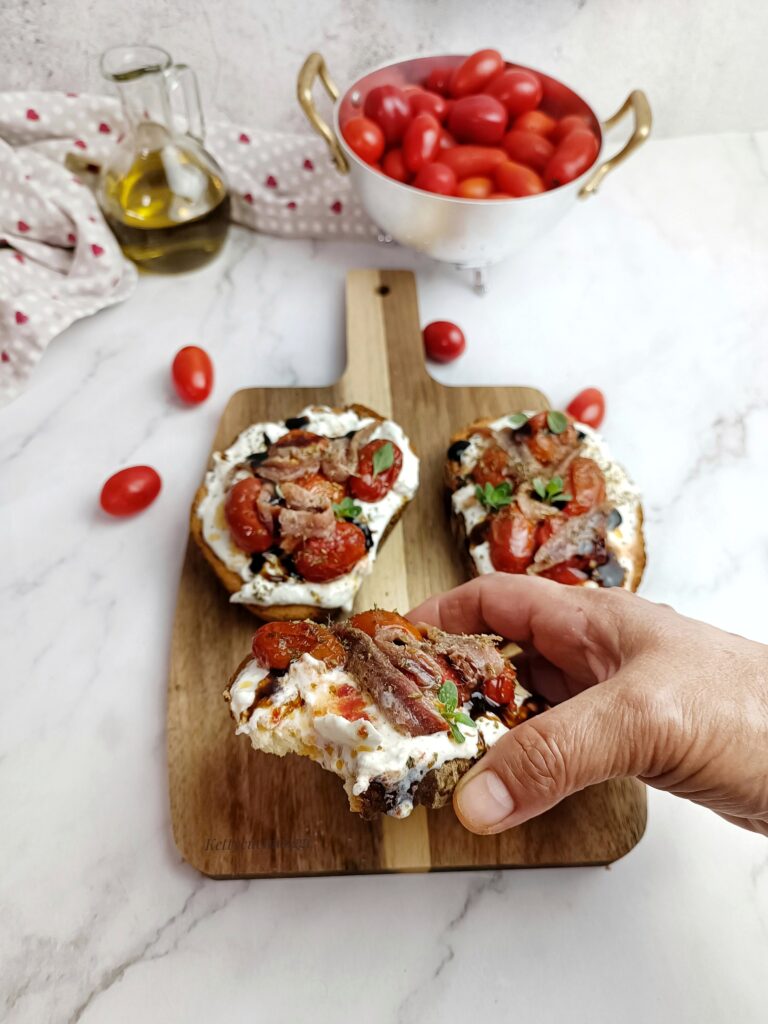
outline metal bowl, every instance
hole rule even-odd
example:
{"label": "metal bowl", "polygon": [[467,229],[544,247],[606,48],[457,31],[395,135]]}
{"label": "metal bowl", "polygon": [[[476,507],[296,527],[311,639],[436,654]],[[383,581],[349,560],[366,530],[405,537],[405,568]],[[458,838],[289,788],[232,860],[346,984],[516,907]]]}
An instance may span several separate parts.
{"label": "metal bowl", "polygon": [[[433,67],[454,67],[465,58],[460,55],[442,55],[405,60],[370,70],[349,87],[341,98],[320,53],[308,56],[298,76],[298,99],[311,125],[324,137],[339,173],[350,175],[354,187],[371,219],[388,235],[400,243],[436,259],[463,268],[483,268],[506,259],[551,227],[580,199],[595,194],[604,177],[644,142],[650,133],[652,118],[648,100],[642,91],[634,90],[614,115],[601,123],[590,105],[569,87],[533,68],[544,86],[543,108],[556,117],[569,112],[588,116],[601,144],[595,163],[574,181],[538,195],[504,200],[465,199],[434,194],[396,181],[358,158],[345,142],[340,127],[351,117],[360,113],[369,90],[382,84],[422,83]],[[631,112],[634,122],[632,134],[621,150],[603,161],[604,132]],[[314,103],[313,88],[318,77],[334,102],[333,127],[321,118]]]}

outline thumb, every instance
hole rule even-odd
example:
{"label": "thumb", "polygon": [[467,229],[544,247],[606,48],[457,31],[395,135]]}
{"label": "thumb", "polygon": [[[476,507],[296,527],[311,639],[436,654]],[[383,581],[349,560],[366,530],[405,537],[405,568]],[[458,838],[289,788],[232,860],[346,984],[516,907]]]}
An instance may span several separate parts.
{"label": "thumb", "polygon": [[625,699],[627,689],[614,677],[515,727],[495,744],[476,766],[462,778],[454,794],[454,808],[463,825],[471,831],[482,834],[497,833],[519,824],[549,809],[567,796],[588,786],[615,777],[637,773],[634,763],[638,740],[637,716],[633,709],[634,701]]}

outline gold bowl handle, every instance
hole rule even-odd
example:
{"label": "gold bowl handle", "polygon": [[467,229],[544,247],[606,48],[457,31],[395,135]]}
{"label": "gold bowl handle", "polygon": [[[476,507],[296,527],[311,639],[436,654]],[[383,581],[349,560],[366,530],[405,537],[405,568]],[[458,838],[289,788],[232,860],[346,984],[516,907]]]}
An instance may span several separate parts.
{"label": "gold bowl handle", "polygon": [[634,90],[629,95],[619,110],[602,124],[603,130],[607,131],[616,125],[627,113],[632,112],[634,119],[634,129],[627,143],[614,155],[602,163],[580,190],[579,197],[585,198],[596,193],[605,176],[622,162],[644,143],[650,134],[652,123],[652,115],[650,105],[644,91]]}
{"label": "gold bowl handle", "polygon": [[323,57],[319,52],[309,54],[299,73],[297,83],[297,93],[299,102],[311,125],[325,140],[334,163],[339,172],[345,174],[349,172],[349,165],[347,159],[333,130],[319,114],[315,106],[312,92],[316,79],[319,78],[332,101],[337,102],[340,93],[330,76]]}

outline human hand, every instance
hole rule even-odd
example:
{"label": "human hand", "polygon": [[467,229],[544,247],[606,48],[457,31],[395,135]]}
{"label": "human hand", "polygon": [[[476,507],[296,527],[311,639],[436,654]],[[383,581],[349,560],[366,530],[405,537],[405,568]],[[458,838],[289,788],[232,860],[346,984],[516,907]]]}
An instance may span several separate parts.
{"label": "human hand", "polygon": [[635,776],[650,785],[693,800],[744,827],[768,835],[768,647],[680,615],[667,606],[654,604],[624,591],[578,588],[526,576],[489,574],[428,600],[408,614],[413,621],[430,623],[450,632],[495,632],[523,646],[519,667],[520,683],[556,706],[512,729],[464,776],[454,794],[454,807],[462,823],[473,832],[498,833],[540,814],[573,792],[614,777]]}

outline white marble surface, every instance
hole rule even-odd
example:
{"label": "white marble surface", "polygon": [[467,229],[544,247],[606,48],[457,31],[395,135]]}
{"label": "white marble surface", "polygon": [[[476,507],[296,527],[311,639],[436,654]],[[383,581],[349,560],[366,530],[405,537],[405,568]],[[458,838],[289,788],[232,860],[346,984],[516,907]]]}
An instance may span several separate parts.
{"label": "white marble surface", "polygon": [[[8,1022],[330,1021],[429,1022],[471,1016],[473,1020],[764,1022],[768,947],[768,844],[681,800],[649,792],[649,829],[637,848],[611,868],[229,883],[206,880],[180,861],[171,838],[166,787],[164,712],[170,627],[185,536],[185,517],[216,422],[230,393],[239,386],[329,382],[343,363],[343,275],[348,266],[381,264],[417,268],[424,320],[446,316],[462,323],[470,340],[467,356],[438,375],[452,384],[497,381],[540,385],[560,405],[585,384],[603,386],[610,404],[604,432],[646,493],[650,561],[644,594],[765,642],[768,563],[764,510],[768,501],[768,136],[724,135],[652,144],[529,253],[494,272],[490,295],[480,300],[455,275],[396,250],[364,245],[285,242],[236,231],[218,264],[185,279],[144,279],[131,301],[80,323],[54,342],[25,394],[0,412],[0,593],[2,597],[0,779],[3,837],[0,853],[0,1014]],[[130,521],[107,521],[96,508],[101,481],[120,465],[147,461],[162,471],[165,489],[152,509]],[[204,344],[217,362],[217,390],[201,409],[180,408],[168,390],[168,366],[174,351],[186,343]]]}
{"label": "white marble surface", "polygon": [[209,114],[266,127],[300,124],[301,116],[294,98],[296,74],[305,57],[314,50],[323,51],[339,84],[350,84],[362,70],[409,55],[427,53],[466,53],[481,47],[498,46],[508,58],[550,72],[582,91],[603,117],[616,110],[632,87],[646,88],[656,113],[656,136],[732,130],[748,131],[768,128],[768,63],[765,58],[768,6],[758,0],[675,0],[667,3],[632,0],[489,0],[467,6],[466,0],[390,0],[375,5],[368,0],[316,0],[312,3],[269,3],[264,0],[137,0],[120,4],[104,0],[16,0],[0,12],[0,87],[7,89],[37,87],[99,91],[98,54],[109,45],[153,41],[198,70]]}

